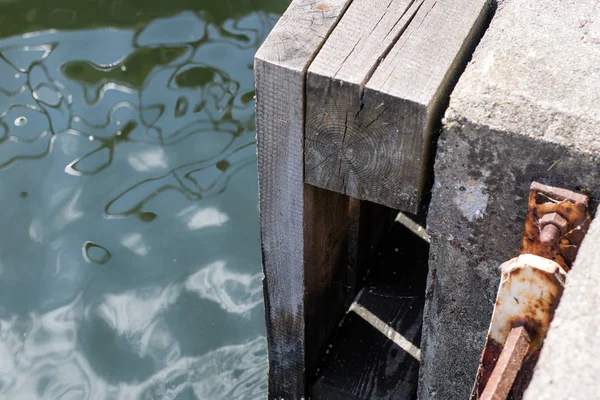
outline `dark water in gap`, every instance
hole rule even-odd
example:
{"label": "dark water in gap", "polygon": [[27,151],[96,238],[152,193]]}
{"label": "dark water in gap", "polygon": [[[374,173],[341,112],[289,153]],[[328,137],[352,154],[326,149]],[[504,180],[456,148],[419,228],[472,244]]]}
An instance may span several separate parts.
{"label": "dark water in gap", "polygon": [[0,189],[0,399],[260,399],[266,395],[266,347],[263,318],[257,204],[252,57],[287,2],[268,0],[254,1],[16,0],[0,2]]}

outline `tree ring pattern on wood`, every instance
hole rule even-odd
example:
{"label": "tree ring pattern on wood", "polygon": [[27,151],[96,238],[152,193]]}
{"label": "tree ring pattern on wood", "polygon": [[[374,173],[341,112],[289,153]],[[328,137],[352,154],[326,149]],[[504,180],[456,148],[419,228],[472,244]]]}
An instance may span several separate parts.
{"label": "tree ring pattern on wood", "polygon": [[307,105],[305,139],[305,182],[320,187],[362,199],[384,204],[390,207],[410,210],[416,205],[422,172],[423,146],[422,142],[423,120],[419,105],[381,95],[373,93],[369,96],[364,96],[361,103],[357,88],[350,85],[341,88],[339,82],[328,82],[322,77],[309,75],[310,83],[307,96],[310,101]]}

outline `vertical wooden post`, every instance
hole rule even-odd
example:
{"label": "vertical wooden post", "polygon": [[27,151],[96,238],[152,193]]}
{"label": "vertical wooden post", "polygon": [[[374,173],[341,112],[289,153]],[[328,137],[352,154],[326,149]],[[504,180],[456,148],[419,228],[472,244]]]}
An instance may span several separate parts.
{"label": "vertical wooden post", "polygon": [[340,275],[345,275],[348,247],[349,208],[347,196],[304,185],[304,156],[303,149],[304,131],[305,77],[308,66],[346,7],[347,0],[332,0],[317,2],[310,0],[294,0],[255,56],[257,142],[261,240],[265,276],[264,290],[269,358],[269,397],[300,400],[305,395],[306,371],[311,371],[324,344],[322,340],[332,332],[332,321],[339,321],[345,302],[339,300],[347,291],[344,282],[333,282]]}

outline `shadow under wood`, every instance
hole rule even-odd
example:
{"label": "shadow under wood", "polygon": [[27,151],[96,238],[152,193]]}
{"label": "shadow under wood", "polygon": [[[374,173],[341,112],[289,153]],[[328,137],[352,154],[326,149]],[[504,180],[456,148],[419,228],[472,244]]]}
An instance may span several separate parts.
{"label": "shadow under wood", "polygon": [[310,381],[339,324],[356,295],[364,284],[367,261],[374,253],[376,243],[389,231],[396,213],[387,207],[365,201],[360,201],[338,193],[307,185],[305,201],[306,215],[311,216],[305,222],[305,253],[304,286],[305,350],[306,382]]}
{"label": "shadow under wood", "polygon": [[415,399],[420,363],[419,347],[420,343],[429,244],[400,223],[395,222],[392,228],[383,238],[366,264],[369,269],[363,286],[339,328],[334,339],[322,355],[322,361],[314,376],[314,382],[310,391],[312,399],[345,400]]}

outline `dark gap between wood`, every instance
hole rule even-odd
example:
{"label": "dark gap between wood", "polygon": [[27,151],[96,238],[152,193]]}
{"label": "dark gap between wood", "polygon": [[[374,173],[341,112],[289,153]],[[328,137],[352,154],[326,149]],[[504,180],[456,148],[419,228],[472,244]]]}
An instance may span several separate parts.
{"label": "dark gap between wood", "polygon": [[[416,399],[417,385],[420,362],[354,312],[350,311],[345,317],[325,353],[316,373],[312,377],[310,398],[314,400],[353,400]],[[376,247],[374,254],[366,261],[368,272],[362,283],[358,303],[418,348],[420,344],[429,244],[400,223],[396,222]]]}

